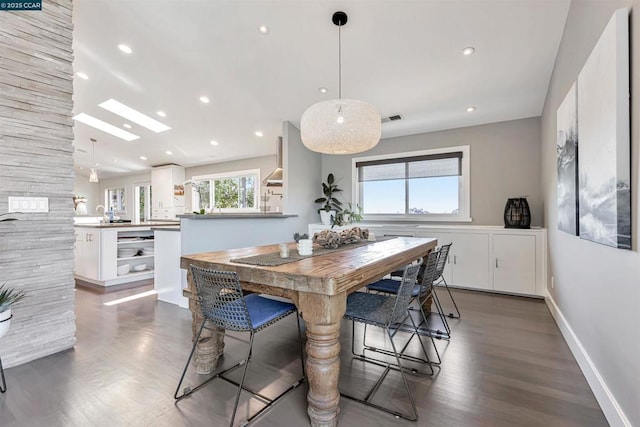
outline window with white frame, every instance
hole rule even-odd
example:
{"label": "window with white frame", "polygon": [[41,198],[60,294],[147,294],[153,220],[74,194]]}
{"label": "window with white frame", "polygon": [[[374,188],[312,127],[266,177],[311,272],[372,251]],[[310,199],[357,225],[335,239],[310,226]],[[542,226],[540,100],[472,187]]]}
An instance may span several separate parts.
{"label": "window with white frame", "polygon": [[196,210],[203,209],[208,212],[227,211],[255,211],[259,210],[259,199],[260,169],[240,171],[226,173],[191,177],[191,183],[193,190],[192,207]]}
{"label": "window with white frame", "polygon": [[469,145],[439,149],[357,158],[353,159],[354,192],[357,203],[362,207],[366,219],[404,219],[434,221],[440,220],[453,221],[470,221],[469,167],[470,157]]}

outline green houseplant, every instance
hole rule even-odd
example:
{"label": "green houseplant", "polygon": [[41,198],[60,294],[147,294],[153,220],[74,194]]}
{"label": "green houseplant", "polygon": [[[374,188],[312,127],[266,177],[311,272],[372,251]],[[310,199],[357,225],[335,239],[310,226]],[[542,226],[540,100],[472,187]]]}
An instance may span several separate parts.
{"label": "green houseplant", "polygon": [[332,228],[335,226],[341,226],[355,223],[363,220],[363,211],[362,207],[357,204],[353,207],[352,203],[348,203],[348,206],[340,211],[338,211],[331,221]]}
{"label": "green houseplant", "polygon": [[342,189],[339,188],[332,173],[330,173],[327,177],[326,183],[322,182],[322,189],[324,197],[317,198],[314,203],[323,203],[322,207],[318,209],[323,224],[327,225],[331,223],[331,218],[335,217],[336,213],[342,211],[342,202],[335,197],[336,193],[342,192]]}
{"label": "green houseplant", "polygon": [[16,303],[22,300],[27,295],[22,291],[17,291],[13,288],[7,288],[6,283],[0,286],[0,313],[10,309],[12,304]]}
{"label": "green houseplant", "polygon": [[12,304],[17,303],[25,297],[25,293],[22,291],[17,291],[13,288],[7,288],[6,283],[0,286],[0,337],[4,336],[8,332],[11,318],[11,308]]}

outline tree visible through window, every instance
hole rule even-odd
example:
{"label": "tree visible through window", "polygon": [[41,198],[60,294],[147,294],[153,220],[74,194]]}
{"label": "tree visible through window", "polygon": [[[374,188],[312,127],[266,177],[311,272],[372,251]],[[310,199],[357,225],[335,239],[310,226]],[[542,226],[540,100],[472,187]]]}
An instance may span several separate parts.
{"label": "tree visible through window", "polygon": [[257,182],[259,182],[259,171],[245,171],[226,175],[216,175],[197,177],[193,177],[193,182],[196,183],[197,189],[194,193],[194,206],[199,206],[199,208],[211,211],[226,209],[239,210],[255,210],[259,204],[257,198],[259,193],[256,189]]}

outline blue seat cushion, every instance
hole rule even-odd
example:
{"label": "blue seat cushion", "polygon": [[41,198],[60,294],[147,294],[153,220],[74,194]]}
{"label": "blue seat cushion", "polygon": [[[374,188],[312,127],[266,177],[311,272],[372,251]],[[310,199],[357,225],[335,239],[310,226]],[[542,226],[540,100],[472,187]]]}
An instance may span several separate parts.
{"label": "blue seat cushion", "polygon": [[262,297],[256,294],[249,294],[245,299],[251,320],[254,331],[260,329],[271,323],[296,311],[296,308],[294,304]]}
{"label": "blue seat cushion", "polygon": [[[398,291],[401,281],[396,280],[392,279],[382,279],[378,281],[368,285],[367,286],[368,289],[374,291],[387,293],[397,295]],[[415,285],[412,291],[412,296],[415,297],[419,295],[421,290],[421,285]]]}
{"label": "blue seat cushion", "polygon": [[345,318],[364,323],[380,326],[384,326],[387,324],[392,312],[396,301],[396,297],[392,297],[380,294],[373,294],[361,292],[356,292],[348,296]]}

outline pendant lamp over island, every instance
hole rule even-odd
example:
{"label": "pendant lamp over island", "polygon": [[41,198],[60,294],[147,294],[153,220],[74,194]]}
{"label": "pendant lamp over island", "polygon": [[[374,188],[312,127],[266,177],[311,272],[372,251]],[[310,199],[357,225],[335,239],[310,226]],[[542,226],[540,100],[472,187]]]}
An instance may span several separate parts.
{"label": "pendant lamp over island", "polygon": [[312,151],[328,154],[349,154],[362,152],[377,146],[381,136],[381,117],[376,108],[366,102],[352,99],[342,99],[341,90],[341,73],[342,69],[341,52],[341,27],[347,23],[347,14],[339,11],[334,13],[332,20],[339,30],[339,95],[338,99],[323,101],[312,105],[304,112],[301,118],[301,138],[304,145]]}
{"label": "pendant lamp over island", "polygon": [[[99,181],[96,167],[91,167],[90,170],[89,182],[94,183],[98,183]],[[95,143],[97,140],[93,138],[90,138],[90,139],[92,143],[92,156],[93,164],[97,166],[95,163]]]}

